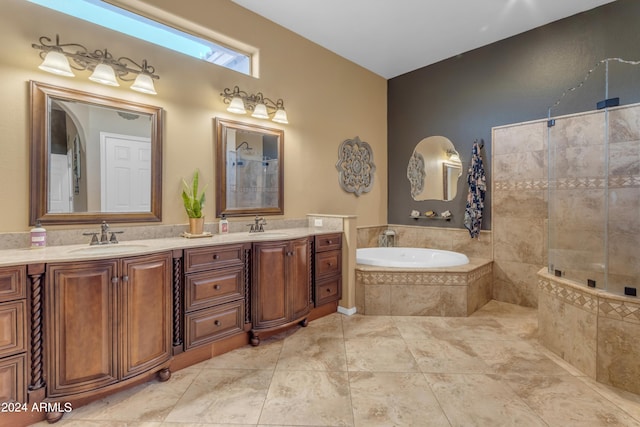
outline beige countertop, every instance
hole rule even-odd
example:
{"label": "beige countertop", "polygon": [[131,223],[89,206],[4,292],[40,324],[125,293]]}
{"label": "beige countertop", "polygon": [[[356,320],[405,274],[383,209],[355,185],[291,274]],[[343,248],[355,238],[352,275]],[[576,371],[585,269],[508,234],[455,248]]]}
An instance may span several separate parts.
{"label": "beige countertop", "polygon": [[87,260],[125,257],[148,254],[170,250],[240,243],[285,240],[317,235],[341,232],[341,231],[323,229],[310,227],[311,228],[302,228],[278,229],[255,233],[241,232],[225,234],[214,234],[210,237],[194,238],[177,237],[140,240],[121,241],[117,244],[97,245],[82,244],[58,246],[53,246],[37,249],[26,248],[5,250],[0,250],[0,266]]}

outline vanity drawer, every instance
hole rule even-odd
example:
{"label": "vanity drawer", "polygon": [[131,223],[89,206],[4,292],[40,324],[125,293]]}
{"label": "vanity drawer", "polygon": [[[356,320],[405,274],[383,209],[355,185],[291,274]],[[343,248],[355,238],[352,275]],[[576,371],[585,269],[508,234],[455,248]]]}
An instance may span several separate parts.
{"label": "vanity drawer", "polygon": [[214,246],[209,247],[186,249],[184,252],[184,267],[185,273],[189,273],[193,272],[225,267],[236,265],[242,265],[244,258],[244,244],[236,245]]}
{"label": "vanity drawer", "polygon": [[25,335],[26,325],[26,301],[16,301],[14,302],[4,303],[0,304],[0,331],[3,331],[0,335],[0,357],[14,354],[26,351]]}
{"label": "vanity drawer", "polygon": [[200,272],[186,275],[185,280],[185,309],[187,312],[243,298],[244,296],[244,270],[242,266],[238,266],[217,270]]}
{"label": "vanity drawer", "polygon": [[315,266],[315,274],[316,278],[320,278],[335,275],[341,273],[342,269],[341,268],[342,254],[341,250],[336,250],[324,252],[316,253]]}
{"label": "vanity drawer", "polygon": [[316,307],[321,306],[327,303],[341,299],[341,291],[342,285],[340,276],[323,281],[316,282],[315,287],[315,303]]}
{"label": "vanity drawer", "polygon": [[0,302],[26,298],[26,285],[25,287],[26,270],[26,266],[13,266],[11,267],[0,267]]}
{"label": "vanity drawer", "polygon": [[200,310],[186,315],[185,330],[185,338],[186,350],[200,345],[214,341],[243,332],[244,320],[244,301],[240,300],[207,309]]}
{"label": "vanity drawer", "polygon": [[27,399],[26,392],[26,365],[26,354],[5,358],[0,360],[0,402],[16,402],[25,403]]}
{"label": "vanity drawer", "polygon": [[320,252],[339,249],[342,247],[342,233],[334,233],[336,234],[315,235],[315,251]]}

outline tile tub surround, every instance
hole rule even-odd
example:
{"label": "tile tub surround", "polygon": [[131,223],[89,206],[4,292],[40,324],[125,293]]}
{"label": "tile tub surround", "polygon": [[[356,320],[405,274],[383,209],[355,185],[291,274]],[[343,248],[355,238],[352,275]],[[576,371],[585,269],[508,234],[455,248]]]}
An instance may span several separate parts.
{"label": "tile tub surround", "polygon": [[539,296],[538,315],[540,341],[545,346],[592,379],[640,395],[640,315],[640,301],[636,298],[619,296],[603,291],[588,288],[549,274],[544,267],[538,273]]}
{"label": "tile tub surround", "polygon": [[356,307],[358,313],[370,315],[463,317],[472,314],[492,299],[492,262],[486,259],[470,258],[470,263],[463,266],[428,269],[410,269],[356,265]]}
{"label": "tile tub surround", "polygon": [[377,247],[379,237],[385,230],[392,230],[396,232],[397,246],[447,250],[462,253],[470,257],[491,259],[492,253],[492,231],[482,231],[479,239],[471,239],[466,229],[448,228],[421,226],[413,226],[386,224],[384,225],[357,227],[357,240],[358,248]]}

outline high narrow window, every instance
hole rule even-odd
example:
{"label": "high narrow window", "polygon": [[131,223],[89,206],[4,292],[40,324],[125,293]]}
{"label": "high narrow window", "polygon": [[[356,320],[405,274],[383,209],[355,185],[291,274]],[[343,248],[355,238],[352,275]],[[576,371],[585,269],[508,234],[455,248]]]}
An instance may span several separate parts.
{"label": "high narrow window", "polygon": [[96,24],[155,44],[164,47],[249,75],[251,74],[251,58],[249,54],[232,49],[174,28],[99,0],[27,0],[31,2]]}

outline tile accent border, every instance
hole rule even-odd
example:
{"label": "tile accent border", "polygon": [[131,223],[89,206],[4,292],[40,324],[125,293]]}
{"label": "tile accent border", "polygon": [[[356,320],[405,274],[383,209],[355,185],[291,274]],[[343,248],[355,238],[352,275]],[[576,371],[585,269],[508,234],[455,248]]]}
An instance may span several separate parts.
{"label": "tile accent border", "polygon": [[[540,298],[540,302],[546,300],[552,307],[538,307],[539,319],[545,318],[544,323],[539,323],[540,342],[551,351],[560,351],[563,359],[580,370],[576,363],[590,359],[595,365],[592,373],[582,371],[597,381],[637,394],[640,389],[640,379],[637,375],[637,361],[640,356],[640,346],[636,343],[640,342],[640,302],[630,297],[615,295],[602,290],[592,290],[563,279],[552,276],[544,267],[538,273],[538,291],[546,294],[549,298]],[[569,315],[568,304],[588,313],[589,323],[595,346],[586,350],[593,353],[581,355],[573,360],[574,354],[570,351],[564,352],[562,348],[554,350],[548,343],[561,342],[569,337],[580,336],[584,331],[584,322],[575,321],[575,315]],[[577,316],[585,320],[585,316]],[[631,366],[631,370],[626,369]]]}
{"label": "tile accent border", "polygon": [[[359,313],[366,314],[391,315],[406,315],[406,310],[415,315],[442,316],[468,316],[490,300],[492,291],[493,261],[487,260],[475,260],[471,265],[453,268],[458,269],[466,267],[466,271],[412,271],[407,269],[366,266],[356,267],[355,271],[356,281],[356,306]],[[428,298],[421,303],[418,303],[414,311],[403,305],[403,298]],[[434,303],[439,306],[429,306]]]}

